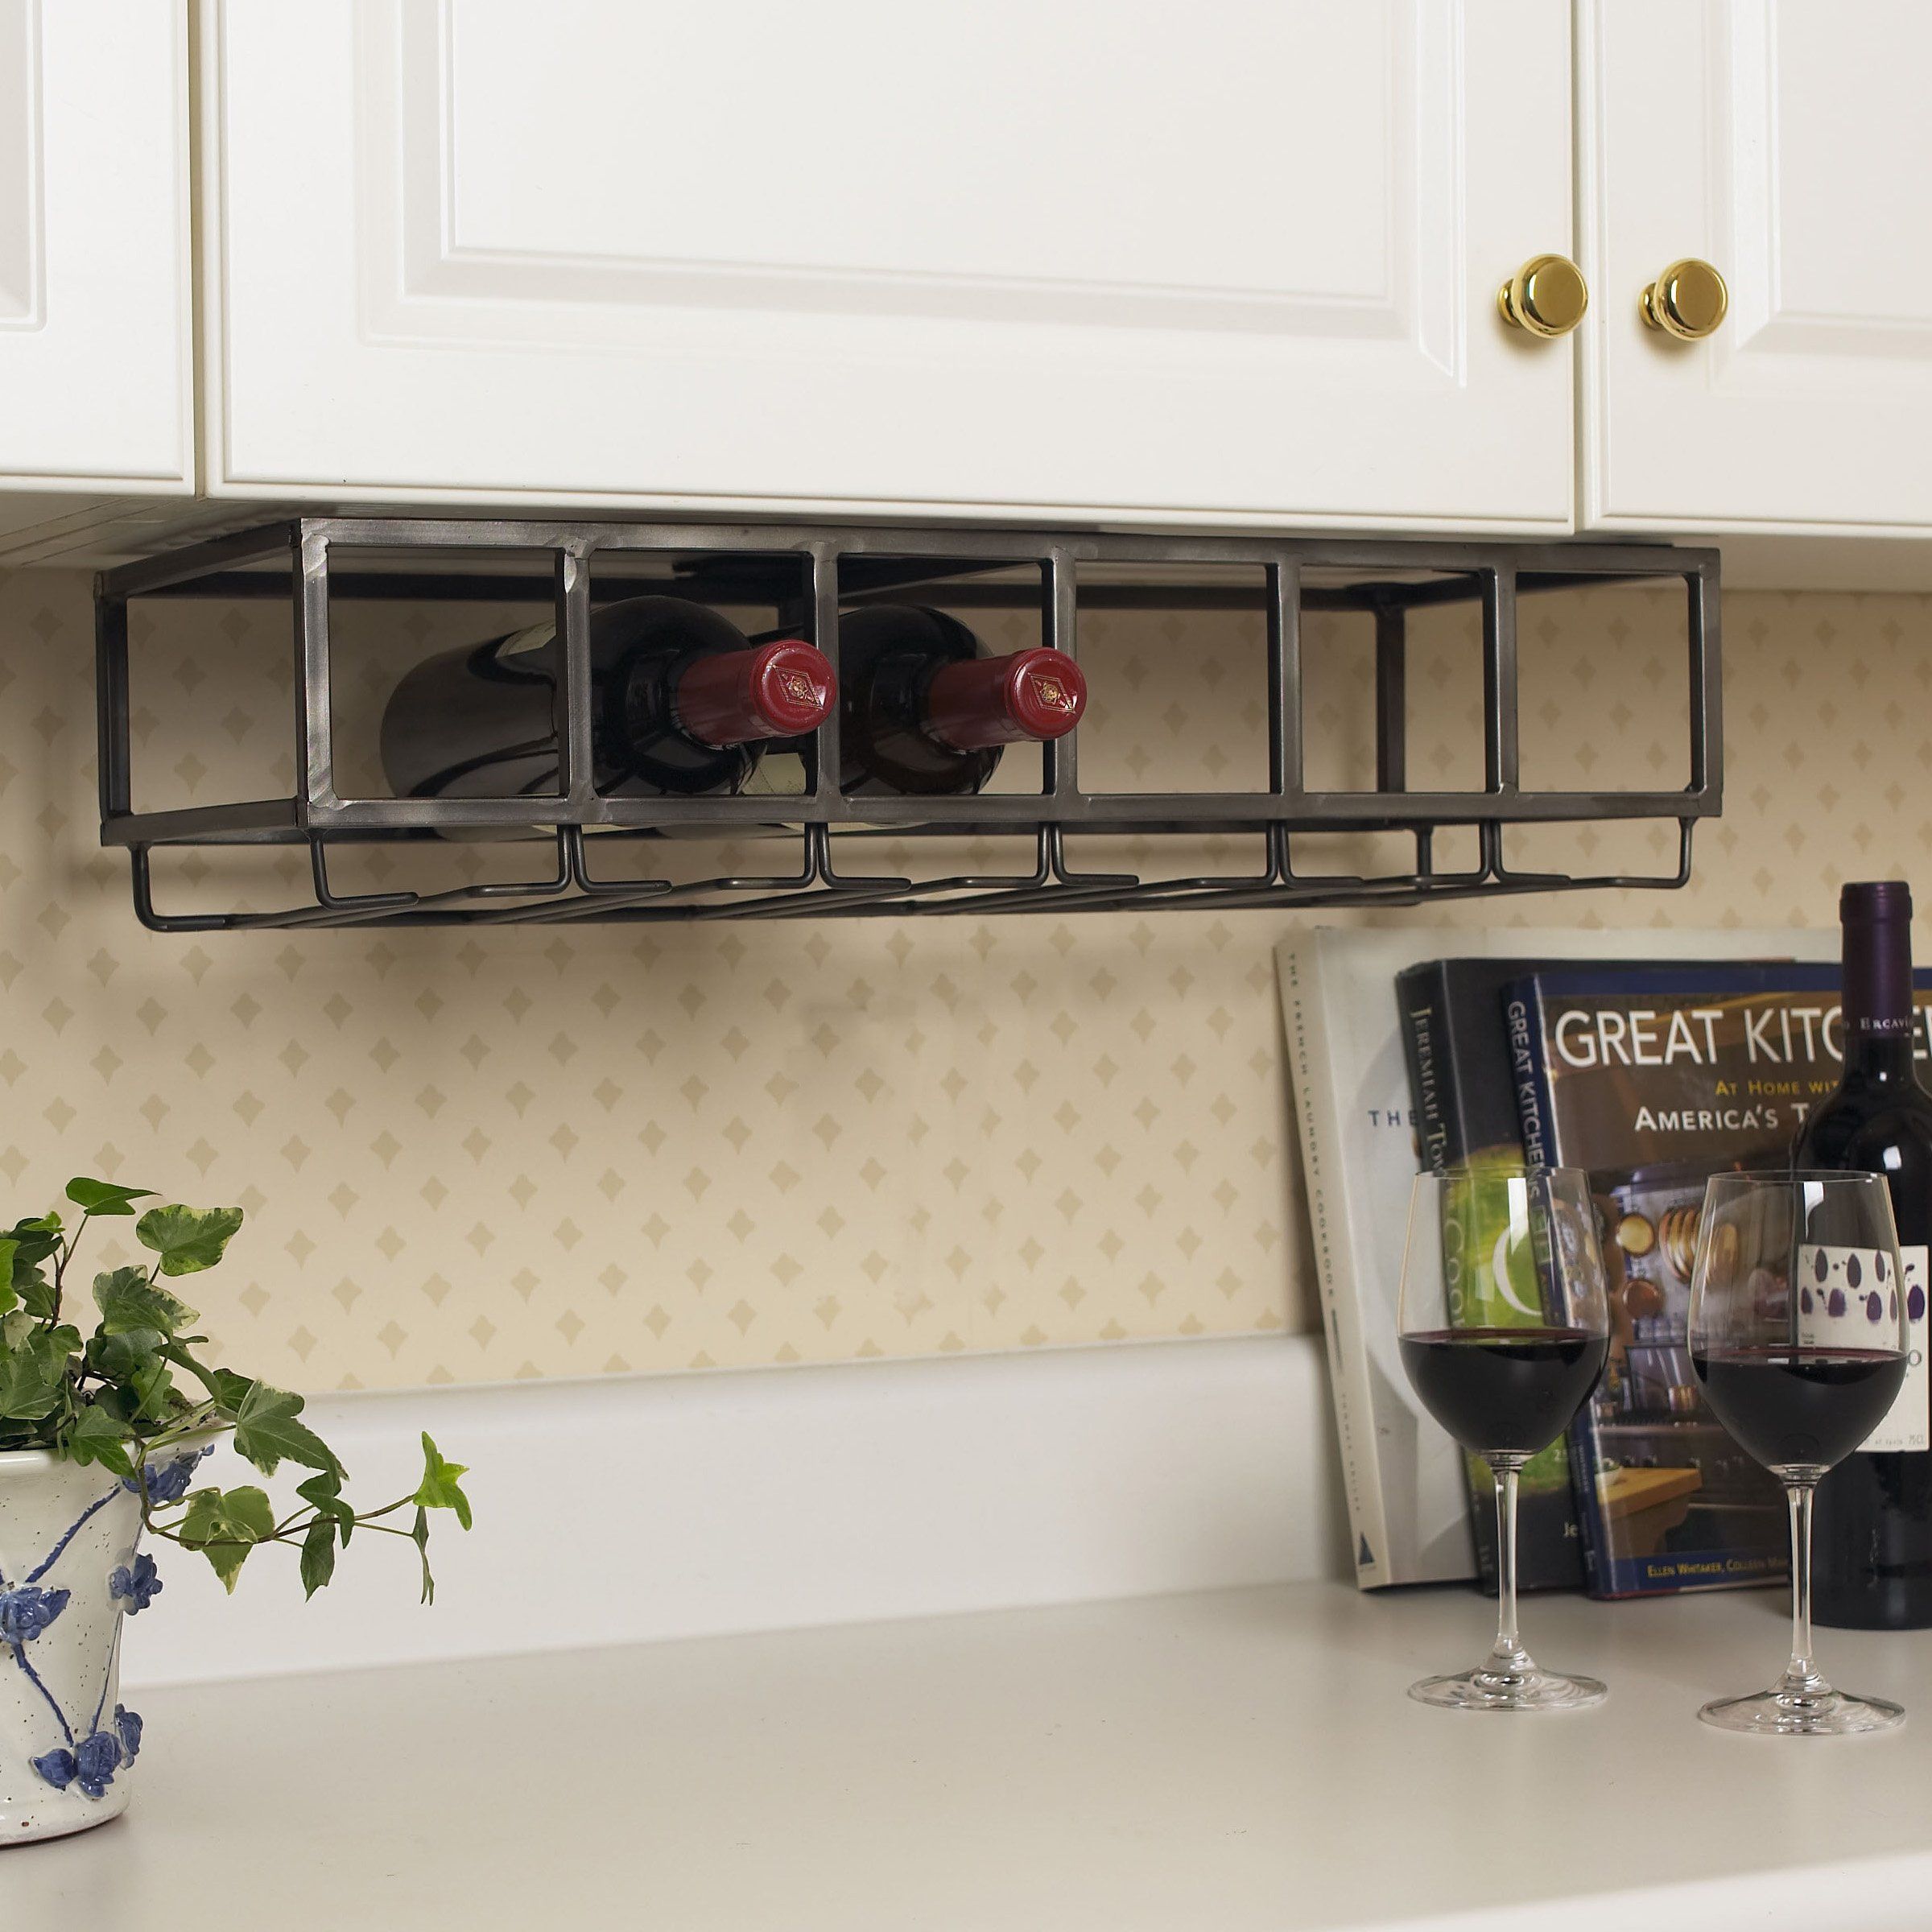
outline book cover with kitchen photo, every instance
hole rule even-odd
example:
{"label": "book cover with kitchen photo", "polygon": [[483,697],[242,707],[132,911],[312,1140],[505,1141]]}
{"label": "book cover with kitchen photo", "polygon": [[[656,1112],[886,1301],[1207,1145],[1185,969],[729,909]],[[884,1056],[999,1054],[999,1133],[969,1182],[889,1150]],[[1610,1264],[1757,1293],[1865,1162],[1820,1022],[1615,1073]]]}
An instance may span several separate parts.
{"label": "book cover with kitchen photo", "polygon": [[[1396,988],[1398,974],[1448,955],[1516,960],[1523,972],[1546,963],[1623,958],[1709,960],[1729,956],[1835,957],[1836,930],[1448,928],[1405,923],[1384,928],[1306,927],[1277,948],[1286,1052],[1333,1401],[1340,1464],[1357,1583],[1362,1588],[1471,1579],[1478,1573],[1471,1524],[1480,1542],[1493,1542],[1493,1510],[1485,1471],[1482,1506],[1472,1517],[1463,1454],[1421,1406],[1398,1358],[1397,1311],[1410,1190],[1418,1166],[1434,1164],[1423,1143],[1423,1104],[1412,1091],[1407,1056],[1415,1043]],[[1422,1016],[1440,1044],[1443,1075],[1493,1065],[1501,1137],[1520,1158],[1497,983],[1491,981],[1480,1013],[1442,1009]],[[1562,1488],[1537,1521],[1554,1521],[1558,1539],[1571,1509]],[[1426,1099],[1451,1117],[1460,1118],[1459,1081]],[[1572,1532],[1566,1578],[1581,1578]],[[1489,1129],[1476,1125],[1474,1146]]]}
{"label": "book cover with kitchen photo", "polygon": [[[1661,966],[1538,971],[1506,989],[1505,1017],[1526,1162],[1583,1168],[1591,1174],[1609,1279],[1611,1346],[1604,1376],[1571,1429],[1570,1455],[1590,1593],[1608,1598],[1746,1585],[1781,1579],[1786,1565],[1786,1505],[1774,1480],[1733,1443],[1702,1400],[1686,1348],[1689,1290],[1706,1179],[1717,1171],[1785,1166],[1798,1126],[1840,1075],[1837,969],[1833,967],[1769,962],[1689,968]],[[1932,1013],[1932,974],[1916,975],[1914,989],[1922,1024]]]}
{"label": "book cover with kitchen photo", "polygon": [[[1546,968],[1582,971],[1647,964],[1708,965],[1724,960],[1824,960],[1833,956],[1838,936],[1829,930],[1571,931],[1559,952],[1547,934],[1499,935],[1503,947],[1459,946],[1459,956],[1430,959],[1410,966],[1397,977],[1397,993],[1423,1166],[1435,1169],[1522,1161],[1521,1125],[1504,1010],[1505,993],[1513,982]],[[1583,1546],[1567,1443],[1561,1440],[1531,1459],[1519,1479],[1518,1586],[1525,1589],[1581,1588],[1585,1582]],[[1463,1463],[1472,1539],[1482,1587],[1493,1593],[1496,1569],[1493,1478],[1480,1457],[1468,1456]],[[1509,1319],[1509,1283],[1488,1271],[1463,1307],[1461,1319],[1471,1326]]]}
{"label": "book cover with kitchen photo", "polygon": [[[1298,1126],[1300,1159],[1356,1581],[1361,1589],[1474,1579],[1479,1573],[1476,1543],[1493,1551],[1493,1505],[1472,1515],[1463,1453],[1422,1406],[1399,1358],[1397,1310],[1410,1189],[1418,1167],[1429,1165],[1408,1067],[1409,1031],[1396,994],[1399,974],[1448,951],[1532,963],[1615,956],[1620,947],[1706,959],[1731,936],[1716,932],[1632,933],[1430,927],[1406,923],[1387,928],[1305,927],[1277,949],[1286,1059]],[[1452,1044],[1458,1015],[1440,1015],[1443,1067],[1471,1058],[1495,1063],[1497,1100],[1513,1150],[1516,1131],[1496,982],[1491,985],[1484,1029]],[[1579,1585],[1581,1568],[1572,1538],[1567,1568],[1525,1557],[1525,1574]],[[1526,1509],[1525,1527],[1570,1515],[1566,1479],[1553,1509]]]}

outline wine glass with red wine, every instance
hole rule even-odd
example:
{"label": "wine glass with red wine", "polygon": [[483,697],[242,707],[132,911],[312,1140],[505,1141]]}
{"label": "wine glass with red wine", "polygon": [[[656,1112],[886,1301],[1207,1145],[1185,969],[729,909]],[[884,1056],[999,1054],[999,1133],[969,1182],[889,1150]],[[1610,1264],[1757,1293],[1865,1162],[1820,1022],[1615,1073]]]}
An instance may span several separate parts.
{"label": "wine glass with red wine", "polygon": [[1501,1162],[1421,1175],[1414,1186],[1402,1285],[1398,1343],[1406,1372],[1425,1408],[1457,1443],[1488,1462],[1494,1477],[1497,1513],[1498,1624],[1492,1651],[1477,1668],[1415,1683],[1409,1695],[1426,1704],[1481,1711],[1546,1711],[1585,1708],[1605,1697],[1600,1681],[1542,1670],[1523,1648],[1517,1633],[1516,1521],[1519,1472],[1533,1455],[1558,1439],[1596,1385],[1606,1360],[1608,1329],[1604,1269],[1587,1174],[1556,1168],[1535,1173]]}
{"label": "wine glass with red wine", "polygon": [[1689,1316],[1690,1361],[1711,1408],[1743,1449],[1781,1479],[1788,1496],[1791,1534],[1792,1650],[1783,1678],[1769,1690],[1707,1703],[1699,1715],[1718,1728],[1777,1735],[1827,1735],[1890,1728],[1903,1720],[1897,1704],[1837,1691],[1819,1672],[1810,1653],[1810,1525],[1813,1492],[1823,1476],[1864,1441],[1899,1394],[1907,1366],[1905,1286],[1888,1184],[1882,1174],[1831,1172],[1720,1174],[1708,1181],[1697,1238]]}

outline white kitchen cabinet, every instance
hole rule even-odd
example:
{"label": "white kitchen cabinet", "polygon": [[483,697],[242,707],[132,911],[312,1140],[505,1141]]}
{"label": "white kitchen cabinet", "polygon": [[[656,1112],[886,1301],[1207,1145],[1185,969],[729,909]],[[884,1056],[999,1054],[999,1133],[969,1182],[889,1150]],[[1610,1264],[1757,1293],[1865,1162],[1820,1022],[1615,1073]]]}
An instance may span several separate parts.
{"label": "white kitchen cabinet", "polygon": [[189,313],[187,9],[165,0],[99,7],[31,0],[0,0],[0,535],[61,518],[89,496],[188,490],[192,451]]}
{"label": "white kitchen cabinet", "polygon": [[[1578,13],[1579,122],[1582,261],[1596,299],[1583,326],[1581,519],[1594,529],[1885,535],[1932,526],[1932,124],[1923,97],[1932,59],[1932,11],[1902,0],[1587,0]],[[1644,326],[1638,292],[1670,262],[1684,257],[1708,259],[1728,281],[1730,312],[1707,339],[1684,341]]]}
{"label": "white kitchen cabinet", "polygon": [[1495,291],[1526,257],[1571,247],[1568,10],[1546,0],[1202,0],[1184,9],[1156,0],[713,0],[704,6],[632,0],[324,0],[300,6],[215,0],[203,20],[207,473],[215,493],[278,498],[1055,516],[1560,531],[1571,527],[1573,349],[1504,327]]}

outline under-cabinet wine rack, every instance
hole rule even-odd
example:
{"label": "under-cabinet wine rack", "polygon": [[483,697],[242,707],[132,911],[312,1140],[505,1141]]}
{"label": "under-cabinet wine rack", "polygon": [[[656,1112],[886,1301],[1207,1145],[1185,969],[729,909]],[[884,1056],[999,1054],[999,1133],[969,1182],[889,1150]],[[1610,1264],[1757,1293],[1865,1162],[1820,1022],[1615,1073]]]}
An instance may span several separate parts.
{"label": "under-cabinet wine rack", "polygon": [[[1715,553],[1656,546],[1402,542],[1026,531],[316,517],[296,519],[118,568],[99,579],[97,601],[102,842],[129,850],[138,915],[160,931],[396,924],[613,922],[1394,904],[1567,888],[1682,886],[1688,879],[1694,822],[1719,811],[1721,786],[1718,571]],[[850,796],[840,790],[836,708],[802,758],[794,795],[637,798],[600,795],[592,782],[589,620],[597,603],[640,592],[766,610],[837,661],[840,610],[881,598],[1037,614],[1041,641],[1078,658],[1083,614],[1128,609],[1259,614],[1267,766],[1249,790],[1105,791],[1082,785],[1079,730],[1040,749],[1036,783],[959,797]],[[332,619],[349,600],[540,605],[562,638],[564,673],[553,696],[562,777],[554,795],[493,799],[362,795],[343,782]],[[176,599],[287,601],[291,617],[295,781],[287,795],[135,810],[130,609]],[[1518,611],[1553,592],[1619,584],[1676,584],[1671,701],[1687,725],[1684,783],[1669,790],[1554,790],[1522,782]],[[1410,620],[1445,605],[1460,605],[1480,626],[1481,782],[1451,791],[1410,786]],[[1373,678],[1373,787],[1343,791],[1310,786],[1302,620],[1320,612],[1365,619]],[[163,910],[156,898],[156,856],[193,853],[196,882],[221,878],[217,848],[295,847],[307,855],[299,902],[249,910]],[[1513,828],[1637,819],[1667,825],[1672,862],[1630,874],[1512,864],[1505,844]],[[341,861],[353,851],[436,843],[462,858],[463,877],[439,886],[345,886]],[[1381,835],[1400,848],[1387,864],[1322,871],[1308,848],[1343,834]],[[1215,863],[1170,877],[1082,850],[1208,850]],[[684,876],[704,839],[731,847],[732,868]],[[519,877],[483,877],[478,853],[495,848],[521,855]],[[926,877],[904,862],[908,852],[941,856]]]}

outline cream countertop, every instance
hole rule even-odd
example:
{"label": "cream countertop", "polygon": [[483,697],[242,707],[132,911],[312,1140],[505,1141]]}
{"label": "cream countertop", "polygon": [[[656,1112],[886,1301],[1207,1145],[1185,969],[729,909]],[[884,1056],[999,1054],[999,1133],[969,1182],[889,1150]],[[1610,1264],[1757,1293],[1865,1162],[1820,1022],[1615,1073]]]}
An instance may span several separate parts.
{"label": "cream countertop", "polygon": [[[1847,1685],[1902,1698],[1914,1715],[1894,1736],[1811,1741],[1738,1739],[1695,1721],[1702,1699],[1769,1681],[1785,1634],[1777,1594],[1761,1592],[1620,1604],[1534,1599],[1525,1621],[1539,1657],[1607,1678],[1612,1701],[1598,1712],[1521,1720],[1427,1711],[1402,1695],[1414,1676],[1472,1662],[1485,1641],[1486,1605],[1459,1589],[1361,1599],[1344,1586],[1319,1583],[150,1690],[139,1787],[129,1817],[94,1834],[0,1854],[0,1889],[11,1924],[133,1925],[180,1909],[199,1926],[484,1932],[556,1922],[774,1931],[1241,1932],[1407,1923],[1529,1931],[1562,1899],[1565,1932],[1620,1926],[1922,1931],[1932,1918],[1932,1637],[1822,1633],[1825,1662]],[[542,1618],[541,1583],[516,1587]]]}

